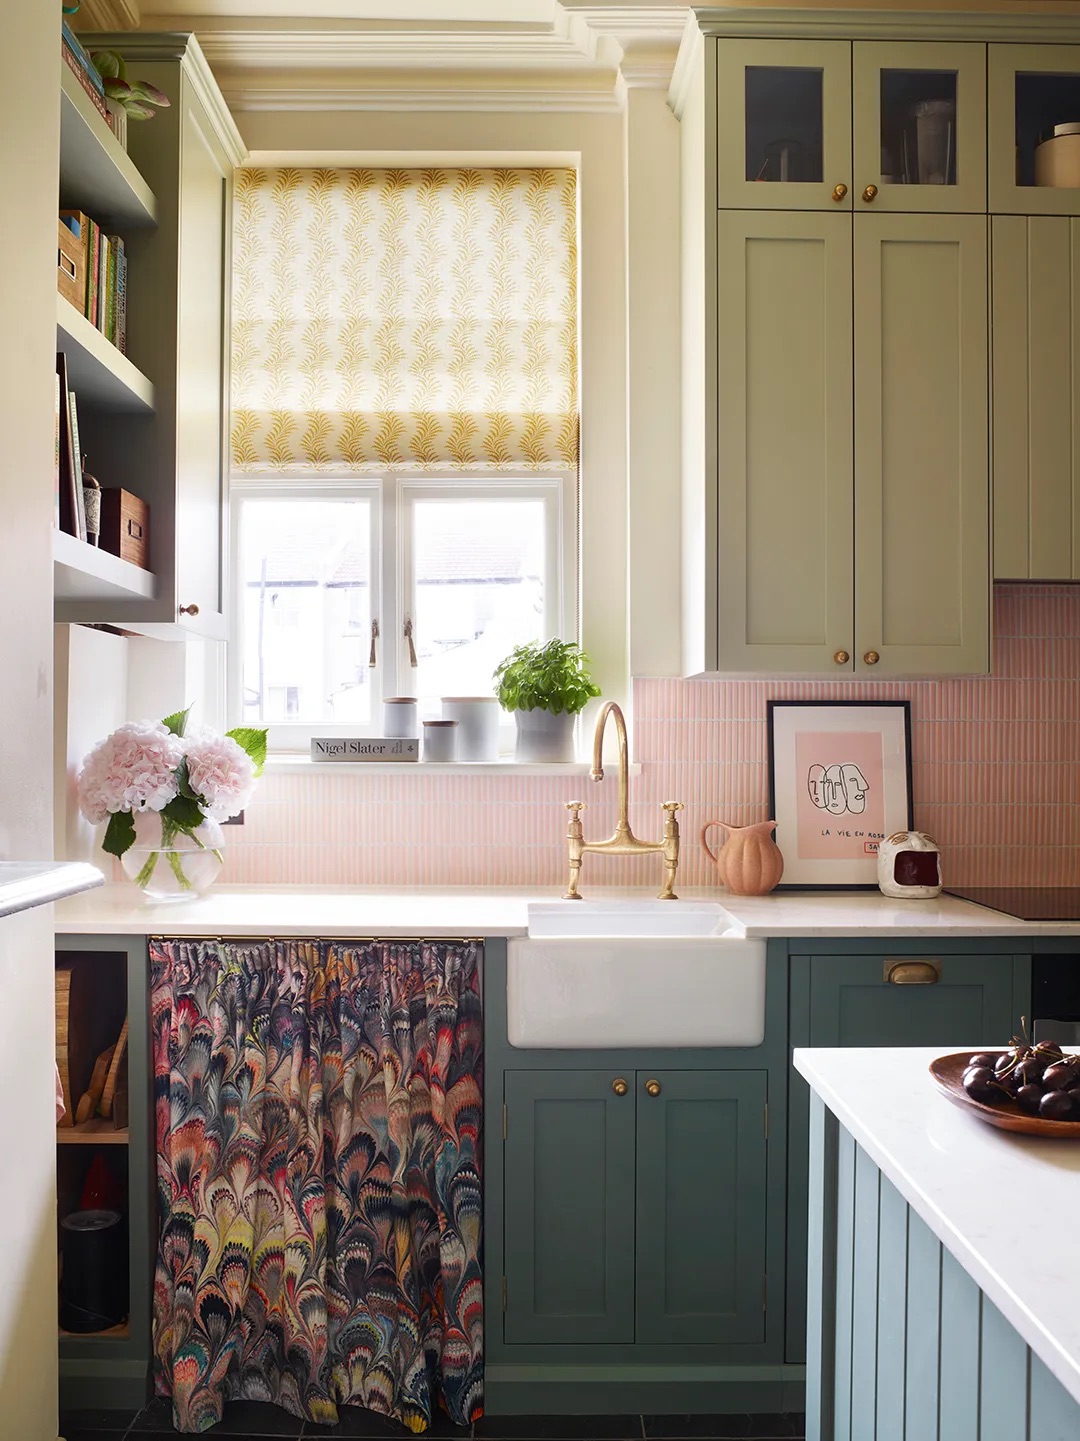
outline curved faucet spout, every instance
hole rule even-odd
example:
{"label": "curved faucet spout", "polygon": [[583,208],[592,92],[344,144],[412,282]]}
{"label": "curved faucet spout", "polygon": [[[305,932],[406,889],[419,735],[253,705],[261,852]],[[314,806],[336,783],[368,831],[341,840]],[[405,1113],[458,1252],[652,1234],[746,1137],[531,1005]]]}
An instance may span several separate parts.
{"label": "curved faucet spout", "polygon": [[603,744],[608,718],[613,715],[616,729],[618,746],[619,784],[617,835],[631,835],[628,814],[628,741],[624,715],[619,705],[614,701],[607,701],[599,714],[594,734],[593,759],[590,779],[598,782],[604,778],[603,757]]}

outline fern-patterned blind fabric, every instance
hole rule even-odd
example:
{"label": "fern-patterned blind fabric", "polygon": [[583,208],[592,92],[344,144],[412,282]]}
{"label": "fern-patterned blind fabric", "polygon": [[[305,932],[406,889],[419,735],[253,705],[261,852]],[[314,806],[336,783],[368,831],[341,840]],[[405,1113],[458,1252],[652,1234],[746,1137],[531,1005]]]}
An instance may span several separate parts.
{"label": "fern-patterned blind fabric", "polygon": [[244,168],[237,175],[232,317],[232,459],[234,472],[252,474],[359,473],[397,469],[526,468],[537,471],[576,468],[578,455],[576,172],[570,169],[348,169]]}

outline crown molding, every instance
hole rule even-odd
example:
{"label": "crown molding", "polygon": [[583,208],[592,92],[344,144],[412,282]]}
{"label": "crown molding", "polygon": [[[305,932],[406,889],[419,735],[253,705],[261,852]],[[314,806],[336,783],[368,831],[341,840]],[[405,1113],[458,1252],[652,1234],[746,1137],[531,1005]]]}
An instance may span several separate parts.
{"label": "crown molding", "polygon": [[618,112],[620,105],[612,75],[597,74],[594,84],[585,84],[568,77],[523,74],[509,81],[505,74],[453,74],[441,71],[435,79],[430,72],[406,74],[367,72],[350,77],[338,72],[285,76],[263,72],[222,72],[221,89],[230,108],[237,113],[259,111],[308,112],[506,112],[591,113]]}
{"label": "crown molding", "polygon": [[76,22],[75,28],[78,32],[87,31],[127,31],[137,29],[140,24],[140,10],[135,0],[81,0],[78,12],[73,18]]}
{"label": "crown molding", "polygon": [[1015,10],[978,8],[982,0],[960,1],[948,9],[934,8],[885,9],[866,4],[857,9],[844,6],[822,10],[807,7],[760,5],[690,7],[692,19],[707,37],[756,37],[864,39],[975,40],[986,42],[1077,43],[1080,39],[1080,5],[1073,0],[1055,0],[1051,3],[1018,3]]}

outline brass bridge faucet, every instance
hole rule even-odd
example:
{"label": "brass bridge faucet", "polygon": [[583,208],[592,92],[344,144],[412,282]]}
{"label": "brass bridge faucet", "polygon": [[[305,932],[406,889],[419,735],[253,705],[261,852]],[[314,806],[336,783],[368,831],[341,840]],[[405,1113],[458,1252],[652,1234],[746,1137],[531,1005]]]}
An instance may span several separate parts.
{"label": "brass bridge faucet", "polygon": [[624,717],[619,705],[610,700],[600,712],[595,732],[591,780],[598,782],[603,779],[602,753],[604,733],[609,715],[614,715],[618,741],[619,771],[619,810],[615,831],[608,840],[589,842],[584,839],[580,812],[587,807],[583,801],[566,802],[566,809],[570,812],[567,834],[569,862],[569,880],[564,899],[582,899],[578,887],[583,854],[588,851],[621,855],[663,853],[666,877],[659,899],[677,899],[674,889],[679,861],[680,834],[675,812],[684,808],[680,802],[665,802],[663,808],[666,813],[662,840],[657,842],[641,841],[634,836],[628,818],[628,743]]}

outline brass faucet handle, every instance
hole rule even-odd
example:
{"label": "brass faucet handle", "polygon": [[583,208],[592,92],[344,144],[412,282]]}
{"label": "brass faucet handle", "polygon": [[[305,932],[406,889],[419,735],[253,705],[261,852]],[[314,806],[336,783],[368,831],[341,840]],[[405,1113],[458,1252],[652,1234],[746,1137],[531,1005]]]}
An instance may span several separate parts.
{"label": "brass faucet handle", "polygon": [[674,817],[675,813],[686,808],[683,803],[675,801],[663,802],[663,809],[668,812]]}
{"label": "brass faucet handle", "polygon": [[566,809],[574,813],[574,819],[583,810],[588,808],[588,804],[580,801],[569,801],[564,804]]}

